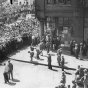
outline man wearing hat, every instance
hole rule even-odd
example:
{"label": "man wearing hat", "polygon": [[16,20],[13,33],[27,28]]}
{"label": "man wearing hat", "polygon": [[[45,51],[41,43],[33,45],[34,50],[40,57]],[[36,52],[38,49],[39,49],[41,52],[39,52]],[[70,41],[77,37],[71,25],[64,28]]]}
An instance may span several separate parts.
{"label": "man wearing hat", "polygon": [[61,48],[57,50],[57,56],[60,55],[61,57],[62,52],[62,48]]}

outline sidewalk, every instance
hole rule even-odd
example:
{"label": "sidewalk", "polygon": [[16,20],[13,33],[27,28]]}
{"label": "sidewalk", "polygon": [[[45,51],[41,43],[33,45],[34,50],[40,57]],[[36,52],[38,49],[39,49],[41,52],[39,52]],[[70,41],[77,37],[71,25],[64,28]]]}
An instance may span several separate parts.
{"label": "sidewalk", "polygon": [[[33,61],[30,61],[30,54],[28,52],[30,49],[30,47],[28,47],[25,49],[20,51],[14,55],[13,55],[8,58],[12,58],[11,59],[16,61],[17,60],[18,61],[25,62],[38,65],[42,65],[47,66],[48,65],[47,58],[47,52],[45,51],[43,51],[43,56],[40,56],[40,60],[38,60],[34,58],[33,57]],[[80,65],[84,68],[87,68],[88,66],[88,61],[79,60],[72,56],[70,56],[68,50],[67,52],[63,50],[63,54],[62,55],[64,56],[65,60],[65,68],[71,70],[75,70],[76,69],[78,65]],[[55,52],[50,51],[52,62],[52,66],[55,67],[60,68],[58,65],[57,61],[57,57]],[[36,54],[35,50],[34,49],[35,54]],[[33,56],[35,57],[35,55]]]}

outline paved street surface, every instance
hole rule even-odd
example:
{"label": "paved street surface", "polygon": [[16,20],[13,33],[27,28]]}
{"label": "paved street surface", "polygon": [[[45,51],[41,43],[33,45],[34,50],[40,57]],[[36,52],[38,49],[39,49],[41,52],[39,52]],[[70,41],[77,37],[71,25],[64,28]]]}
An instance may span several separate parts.
{"label": "paved street surface", "polygon": [[[50,51],[50,52],[52,56],[52,65],[57,67],[53,67],[53,70],[49,70],[47,66],[47,56],[46,58],[47,54],[45,50],[44,52],[44,56],[40,56],[41,59],[39,60],[33,59],[33,62],[30,62],[30,56],[28,52],[30,49],[30,47],[27,47],[23,49],[18,51],[15,53],[11,55],[10,56],[12,64],[13,62],[14,68],[13,74],[14,76],[14,80],[9,82],[11,83],[10,84],[6,84],[5,85],[3,76],[4,66],[0,66],[0,88],[55,88],[59,84],[61,77],[61,72],[62,74],[61,68],[58,68],[58,66],[56,58],[56,53]],[[63,54],[65,58],[65,66],[69,67],[67,68],[72,68],[76,69],[79,64],[83,66],[84,67],[88,67],[88,61],[81,61],[74,58],[76,57],[69,56],[65,54]],[[72,84],[71,83],[72,79],[74,79],[74,74],[75,70],[65,69],[66,75],[66,81],[67,79],[66,85]],[[19,61],[16,61],[17,60]]]}
{"label": "paved street surface", "polygon": [[[81,60],[77,59],[69,54],[69,52],[63,51],[62,57],[63,56],[64,56],[66,64],[64,65],[68,67],[68,68],[72,68],[76,69],[78,65],[82,65],[81,66],[86,68],[87,66],[88,68],[88,62],[86,57],[86,60]],[[30,54],[27,52],[30,51],[30,47],[26,47],[25,49],[18,51],[18,53],[16,53],[9,57],[12,59],[24,61],[26,61],[30,62]],[[34,62],[47,65],[47,52],[45,51],[43,51],[43,56],[40,56],[40,60],[38,60],[34,58],[33,58],[33,60]],[[56,52],[54,52],[50,51],[50,53],[52,57],[52,65],[57,66],[58,68],[57,57]],[[34,50],[35,54],[34,57],[36,56],[36,50]]]}

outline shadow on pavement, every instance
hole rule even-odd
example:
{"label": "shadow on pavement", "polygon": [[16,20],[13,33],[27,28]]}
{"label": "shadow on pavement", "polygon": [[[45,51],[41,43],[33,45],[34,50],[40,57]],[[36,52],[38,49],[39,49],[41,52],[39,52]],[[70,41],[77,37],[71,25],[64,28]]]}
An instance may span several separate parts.
{"label": "shadow on pavement", "polygon": [[65,62],[65,64],[68,64],[68,62]]}
{"label": "shadow on pavement", "polygon": [[14,82],[20,82],[20,80],[16,79],[11,80]]}
{"label": "shadow on pavement", "polygon": [[58,72],[58,70],[52,68],[52,71]]}
{"label": "shadow on pavement", "polygon": [[40,58],[38,59],[37,60],[43,61],[45,59]]}
{"label": "shadow on pavement", "polygon": [[36,65],[40,64],[36,61],[28,61],[18,60],[10,58],[10,59],[15,61],[27,63],[31,63]]}
{"label": "shadow on pavement", "polygon": [[64,70],[65,74],[72,75],[71,73],[65,71]]}
{"label": "shadow on pavement", "polygon": [[17,55],[15,54],[17,53],[28,48],[28,46],[26,46],[13,52],[9,55],[7,56],[9,57],[13,55]]}
{"label": "shadow on pavement", "polygon": [[41,55],[39,56],[46,57],[47,57],[47,55]]}
{"label": "shadow on pavement", "polygon": [[30,61],[35,65],[39,65],[37,61]]}
{"label": "shadow on pavement", "polygon": [[9,82],[8,85],[13,86],[17,85],[15,84],[17,83]]}
{"label": "shadow on pavement", "polygon": [[64,69],[71,70],[77,70],[74,68],[70,68],[66,66],[64,66]]}

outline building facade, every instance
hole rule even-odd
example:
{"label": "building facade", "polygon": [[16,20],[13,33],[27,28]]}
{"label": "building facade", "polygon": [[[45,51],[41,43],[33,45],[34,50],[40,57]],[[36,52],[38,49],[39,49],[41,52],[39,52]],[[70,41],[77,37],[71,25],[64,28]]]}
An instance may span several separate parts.
{"label": "building facade", "polygon": [[33,0],[18,0],[18,4],[20,5],[21,4],[25,4],[32,5],[33,4]]}
{"label": "building facade", "polygon": [[[12,0],[13,3],[16,2],[19,4],[17,5],[29,4],[27,5],[32,5],[34,0]],[[6,1],[10,3],[12,1],[10,0],[6,0]],[[1,0],[4,1],[5,1],[5,0]]]}
{"label": "building facade", "polygon": [[61,36],[63,42],[64,41],[65,43],[69,43],[69,41],[73,39],[74,40],[78,42],[82,42],[87,39],[88,35],[88,6],[87,8],[88,4],[88,0],[35,0],[35,13],[37,18],[39,19],[40,23],[40,30],[41,28],[40,32],[41,38],[44,34],[44,30],[45,31],[51,30],[51,33],[52,37],[56,37]]}

